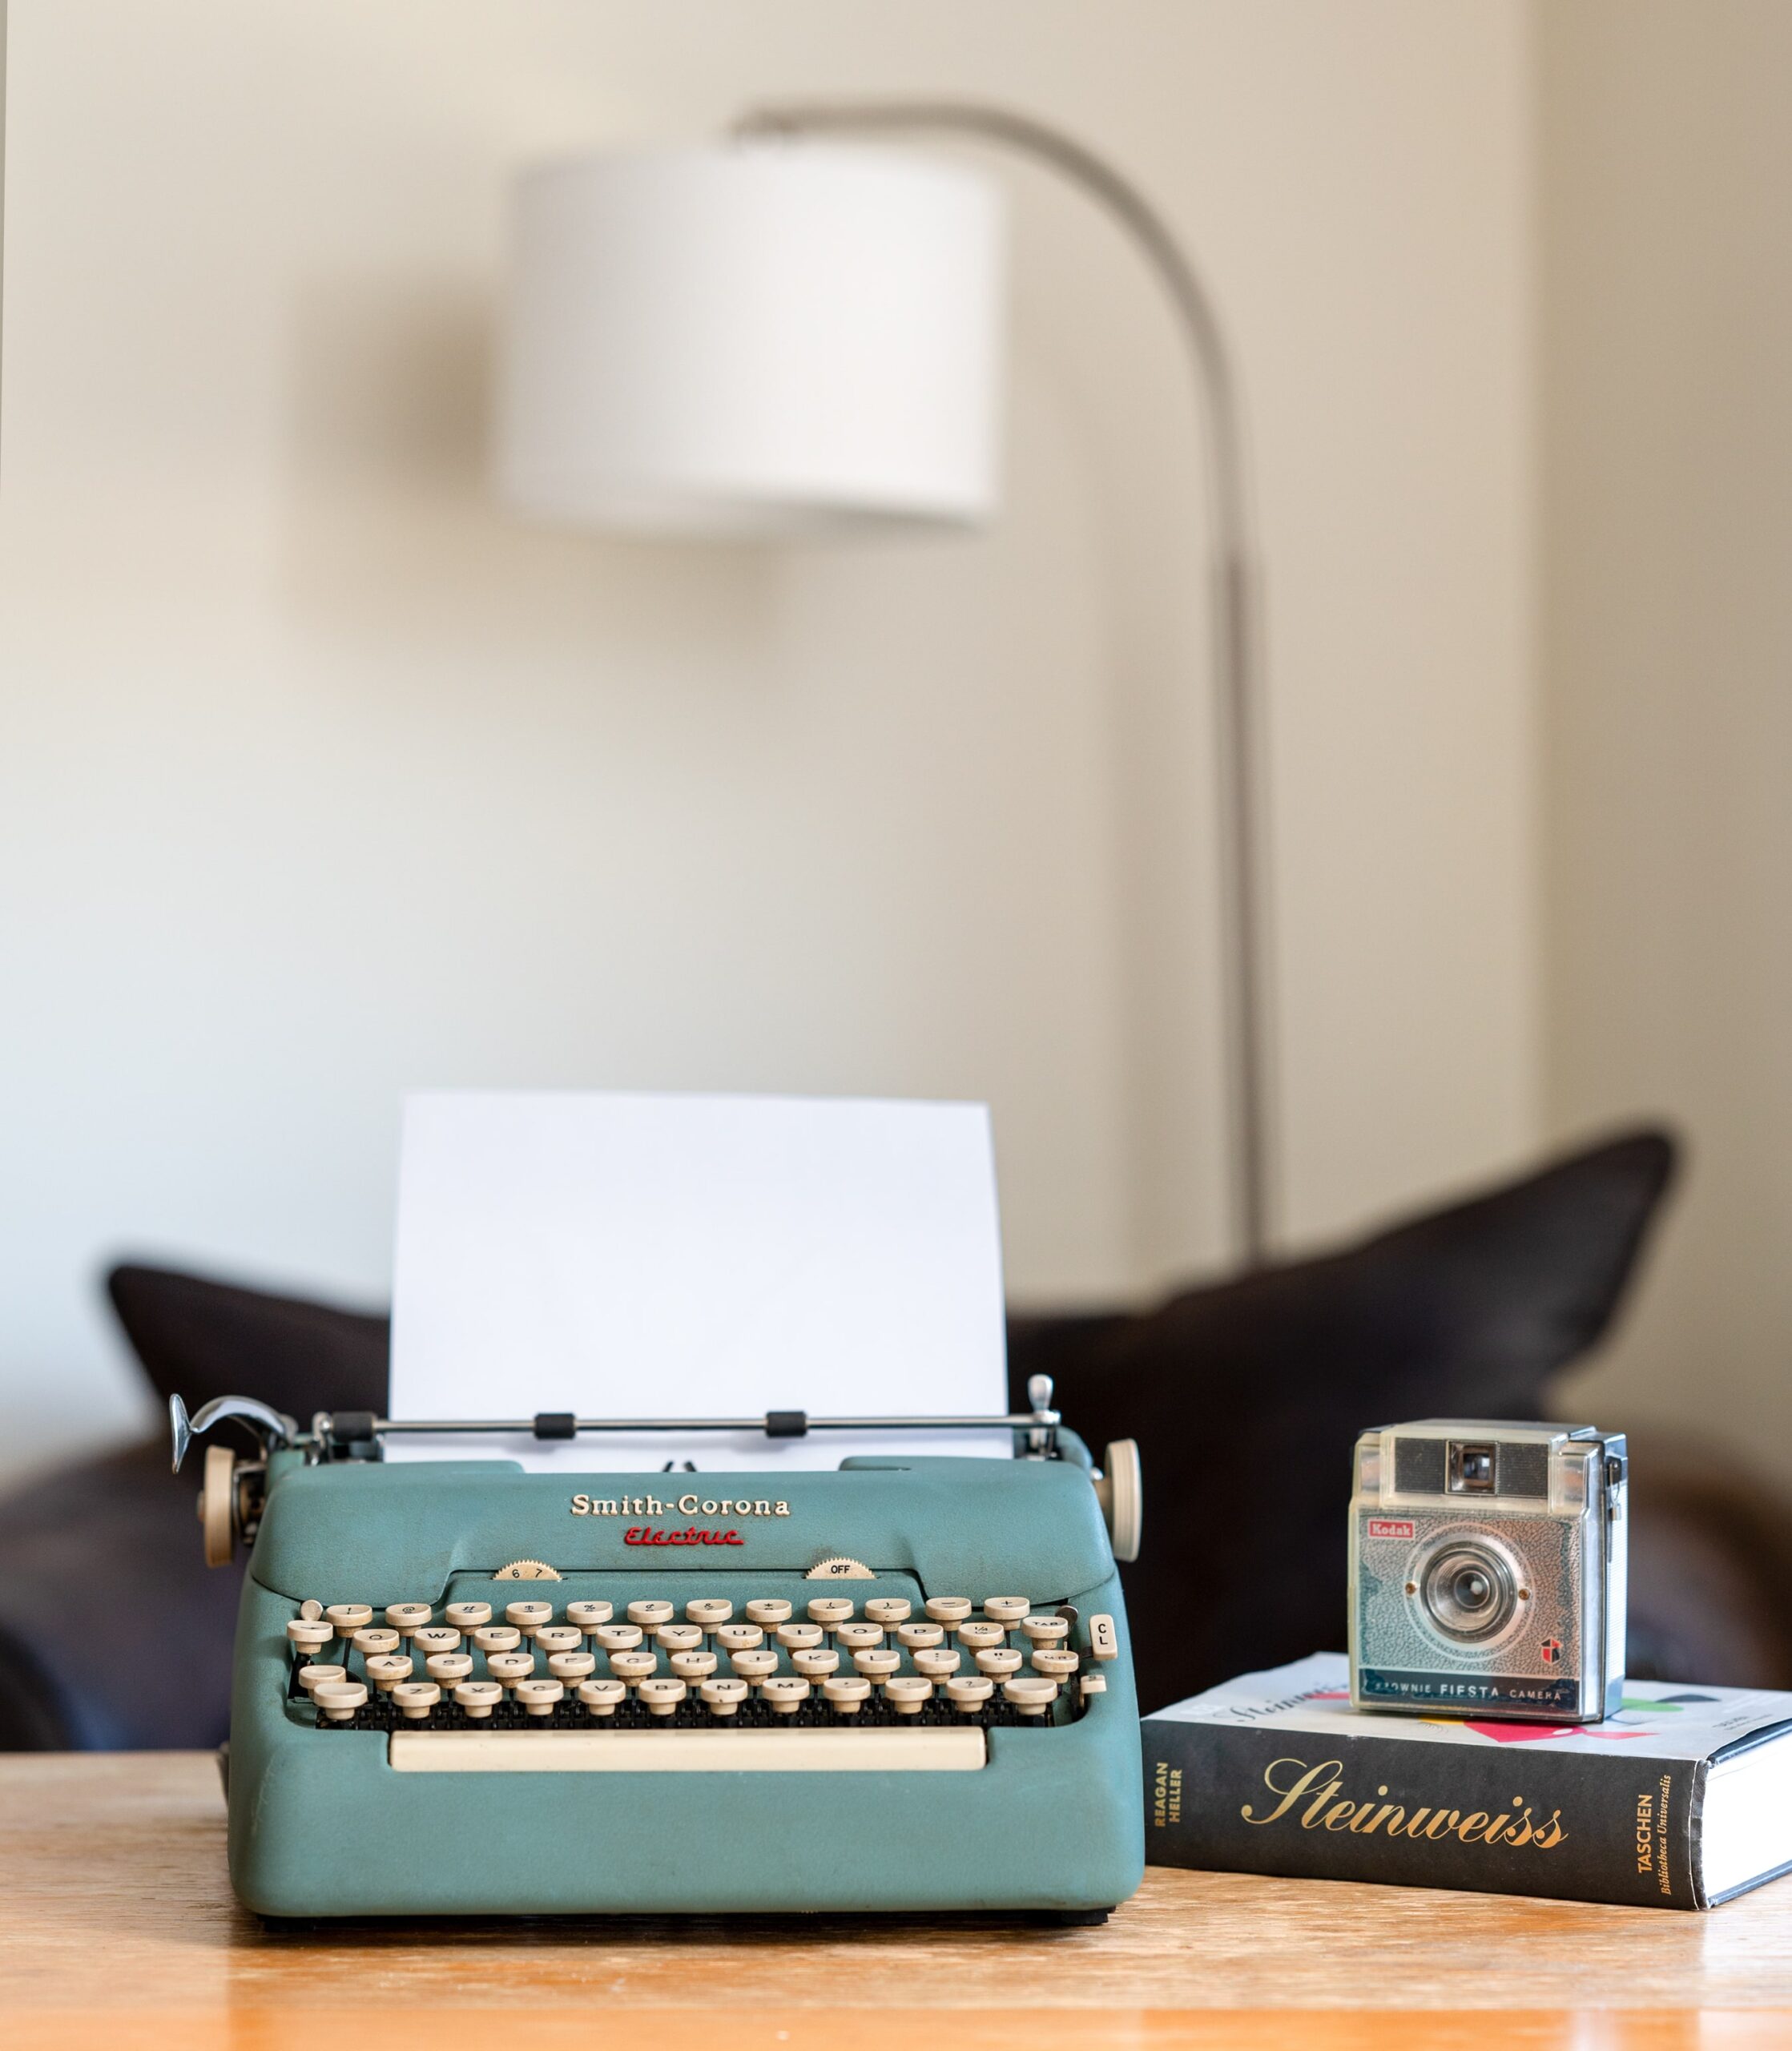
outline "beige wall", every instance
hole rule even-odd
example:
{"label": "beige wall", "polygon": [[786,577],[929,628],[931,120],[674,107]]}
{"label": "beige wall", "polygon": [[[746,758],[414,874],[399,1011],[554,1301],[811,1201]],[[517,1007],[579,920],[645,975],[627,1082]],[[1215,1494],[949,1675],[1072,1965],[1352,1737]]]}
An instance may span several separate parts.
{"label": "beige wall", "polygon": [[1585,1380],[1583,1406],[1710,1433],[1771,1476],[1782,1477],[1792,1418],[1792,10],[1771,0],[1581,0],[1540,9],[1544,399],[1548,1084],[1551,1121],[1563,1126],[1641,1110],[1667,1114],[1690,1139],[1689,1175],[1623,1344]]}
{"label": "beige wall", "polygon": [[758,1086],[988,1095],[996,1107],[1013,1285],[1033,1299],[1132,1289],[1220,1256],[1206,742],[1194,421],[1162,308],[1106,225],[1033,171],[1013,174],[1018,244],[1009,517],[980,540],[761,556],[627,546],[508,526],[489,501],[479,445],[499,202],[507,169],[545,151],[710,131],[755,94],[910,87],[992,94],[1065,122],[1142,177],[1194,243],[1237,335],[1258,460],[1274,681],[1285,1214],[1298,1239],[1512,1160],[1536,1136],[1527,42],[1516,4],[871,0],[14,0],[0,564],[0,920],[5,929],[3,1461],[17,1464],[124,1428],[138,1412],[92,1294],[99,1263],[123,1247],[378,1298],[384,1293],[397,1093],[410,1082]]}

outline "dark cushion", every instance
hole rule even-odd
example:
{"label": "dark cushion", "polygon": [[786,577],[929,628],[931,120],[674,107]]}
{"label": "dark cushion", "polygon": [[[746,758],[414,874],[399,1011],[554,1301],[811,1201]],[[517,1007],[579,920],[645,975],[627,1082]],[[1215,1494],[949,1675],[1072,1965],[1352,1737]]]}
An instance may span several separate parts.
{"label": "dark cushion", "polygon": [[[1425,1414],[1546,1415],[1545,1381],[1605,1332],[1673,1164],[1670,1142],[1645,1132],[1605,1144],[1484,1196],[1385,1231],[1348,1249],[1180,1293],[1150,1313],[1011,1320],[1009,1358],[1017,1402],[1031,1372],[1050,1372],[1069,1422],[1095,1448],[1125,1436],[1141,1441],[1146,1473],[1145,1555],[1124,1573],[1142,1699],[1154,1707],[1242,1671],[1340,1642],[1350,1445],[1363,1427]],[[237,1571],[203,1567],[190,1475],[172,1477],[160,1442],[44,1480],[0,1506],[0,1745],[173,1746],[214,1743],[224,1726]],[[221,1392],[252,1394],[305,1421],[316,1409],[385,1408],[389,1330],[385,1319],[139,1264],[115,1269],[108,1285],[120,1319],[158,1389],[197,1404]],[[106,1588],[109,1617],[143,1619],[140,1645],[114,1631],[103,1660],[93,1658],[90,1621],[67,1610],[69,1587]]]}
{"label": "dark cushion", "polygon": [[1526,1419],[1549,1415],[1544,1384],[1606,1331],[1673,1167],[1673,1144],[1659,1132],[1638,1132],[1582,1152],[1476,1199],[1412,1219],[1331,1255],[1271,1267],[1230,1282],[1183,1292],[1148,1314],[1014,1322],[1010,1336],[1011,1396],[1021,1401],[1029,1373],[1051,1372],[1065,1418],[1097,1453],[1109,1439],[1137,1438],[1144,1457],[1143,1557],[1123,1572],[1142,1706],[1159,1707],[1236,1674],[1343,1642],[1351,1447],[1363,1428],[1430,1415]]}

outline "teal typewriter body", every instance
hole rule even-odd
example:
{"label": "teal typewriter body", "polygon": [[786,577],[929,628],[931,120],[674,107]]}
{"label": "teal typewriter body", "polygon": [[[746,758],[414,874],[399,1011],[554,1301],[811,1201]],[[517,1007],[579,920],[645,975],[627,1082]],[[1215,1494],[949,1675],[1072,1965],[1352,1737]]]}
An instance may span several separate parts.
{"label": "teal typewriter body", "polygon": [[1135,1892],[1143,1867],[1139,1725],[1115,1555],[1085,1449],[1057,1429],[1049,1457],[850,1458],[836,1471],[727,1473],[527,1473],[511,1462],[320,1457],[317,1445],[272,1443],[253,1468],[211,1447],[201,1517],[232,1514],[253,1538],[239,1618],[228,1763],[230,1875],[245,1906],[271,1918],[689,1912],[1000,1911],[1092,1921]]}

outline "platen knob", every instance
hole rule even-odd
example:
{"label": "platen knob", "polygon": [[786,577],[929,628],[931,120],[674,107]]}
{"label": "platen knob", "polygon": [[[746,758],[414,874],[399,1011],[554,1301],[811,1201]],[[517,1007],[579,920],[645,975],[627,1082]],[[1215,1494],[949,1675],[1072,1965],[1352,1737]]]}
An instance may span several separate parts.
{"label": "platen knob", "polygon": [[228,1566],[232,1560],[236,1536],[236,1454],[228,1445],[207,1447],[197,1512],[202,1525],[205,1562],[208,1567]]}
{"label": "platen knob", "polygon": [[1117,1562],[1130,1563],[1138,1558],[1142,1542],[1142,1486],[1141,1462],[1137,1441],[1128,1439],[1108,1444],[1104,1452],[1102,1469],[1094,1479],[1094,1485],[1110,1537],[1112,1549]]}

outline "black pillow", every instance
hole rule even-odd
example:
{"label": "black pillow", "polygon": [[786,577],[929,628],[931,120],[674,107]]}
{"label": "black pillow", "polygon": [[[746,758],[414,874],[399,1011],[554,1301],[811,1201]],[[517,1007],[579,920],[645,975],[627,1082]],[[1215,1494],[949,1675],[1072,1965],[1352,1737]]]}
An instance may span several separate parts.
{"label": "black pillow", "polygon": [[1613,1140],[1454,1207],[1415,1219],[1331,1255],[1283,1264],[1180,1295],[1147,1315],[1010,1321],[1011,1400],[1021,1403],[1029,1374],[1051,1372],[1065,1420],[1100,1454],[1107,1440],[1138,1440],[1145,1476],[1143,1554],[1122,1573],[1142,1707],[1158,1708],[1236,1674],[1343,1645],[1351,1447],[1362,1428],[1430,1415],[1525,1419],[1551,1414],[1545,1384],[1606,1331],[1674,1165],[1673,1142],[1646,1130]]}
{"label": "black pillow", "polygon": [[[1342,1642],[1350,1446],[1364,1427],[1433,1414],[1524,1418],[1549,1414],[1545,1384],[1606,1331],[1673,1167],[1673,1142],[1650,1130],[1610,1141],[1472,1200],[1417,1219],[1341,1251],[1183,1292],[1149,1313],[1009,1320],[1011,1398],[1021,1404],[1029,1374],[1051,1372],[1067,1422],[1096,1449],[1122,1437],[1141,1442],[1146,1479],[1144,1555],[1123,1572],[1142,1706],[1155,1708],[1232,1675]],[[108,1278],[118,1315],[157,1388],[196,1404],[221,1392],[258,1396],[304,1423],[316,1409],[385,1408],[389,1332],[386,1319],[143,1266],[123,1266]]]}

